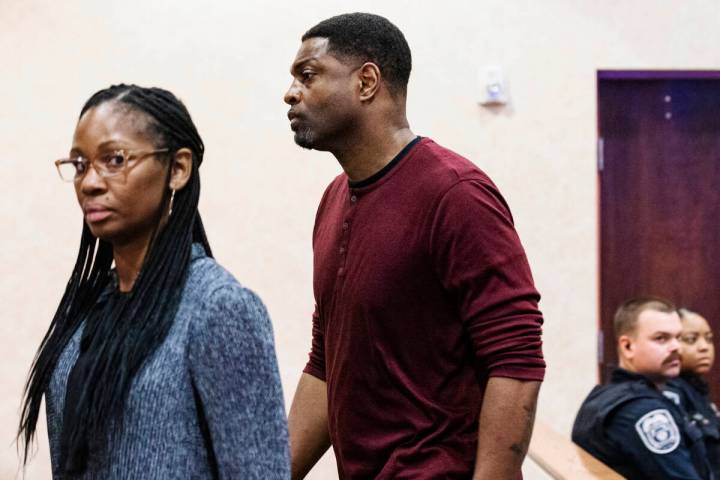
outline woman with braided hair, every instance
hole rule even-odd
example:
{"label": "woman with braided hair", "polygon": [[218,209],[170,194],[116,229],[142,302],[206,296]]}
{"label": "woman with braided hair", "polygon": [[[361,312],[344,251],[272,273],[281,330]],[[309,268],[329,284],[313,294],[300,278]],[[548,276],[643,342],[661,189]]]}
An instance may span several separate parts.
{"label": "woman with braided hair", "polygon": [[62,179],[73,183],[84,218],[79,254],[62,299],[36,355],[27,381],[18,435],[25,445],[24,463],[35,434],[41,401],[45,398],[53,475],[55,479],[269,479],[289,477],[286,422],[270,320],[260,299],[214,261],[198,211],[203,143],[185,106],[172,93],[158,88],[118,85],[95,93],[82,108],[69,157],[55,162]]}

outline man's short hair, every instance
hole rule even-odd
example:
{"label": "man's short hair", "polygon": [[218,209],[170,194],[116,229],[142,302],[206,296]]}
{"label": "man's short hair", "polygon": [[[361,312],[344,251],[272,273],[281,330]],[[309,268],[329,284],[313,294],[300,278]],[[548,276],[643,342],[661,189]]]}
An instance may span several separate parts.
{"label": "man's short hair", "polygon": [[675,305],[669,301],[659,297],[646,296],[644,297],[637,297],[624,302],[616,311],[613,324],[615,337],[617,340],[621,336],[629,333],[634,332],[638,318],[643,311],[650,310],[666,313],[672,313],[677,311]]}
{"label": "man's short hair", "polygon": [[371,62],[377,65],[384,79],[388,84],[392,94],[399,93],[405,96],[411,69],[411,52],[403,33],[393,24],[382,16],[366,13],[350,13],[332,17],[319,23],[307,31],[302,37],[302,41],[312,38],[328,38],[328,52],[336,55],[350,58],[363,62]]}

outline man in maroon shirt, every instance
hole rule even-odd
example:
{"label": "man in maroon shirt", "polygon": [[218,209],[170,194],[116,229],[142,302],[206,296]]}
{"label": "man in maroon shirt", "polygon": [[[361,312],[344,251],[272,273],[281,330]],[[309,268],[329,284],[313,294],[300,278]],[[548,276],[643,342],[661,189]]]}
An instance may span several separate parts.
{"label": "man in maroon shirt", "polygon": [[345,171],[328,186],[318,209],[313,236],[315,309],[311,355],[297,388],[289,416],[293,478],[303,478],[332,443],[341,478],[521,479],[520,469],[531,433],[538,391],[545,367],[541,349],[541,314],[537,306],[539,298],[507,205],[491,180],[470,161],[410,131],[405,113],[406,89],[411,67],[411,53],[402,33],[386,19],[375,15],[355,13],[329,18],[307,31],[290,71],[294,79],[284,98],[297,145],[333,153]]}

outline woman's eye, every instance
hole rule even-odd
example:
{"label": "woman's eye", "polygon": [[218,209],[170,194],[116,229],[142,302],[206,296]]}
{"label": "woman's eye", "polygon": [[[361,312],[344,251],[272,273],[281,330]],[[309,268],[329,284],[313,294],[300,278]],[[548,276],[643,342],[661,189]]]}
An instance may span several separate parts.
{"label": "woman's eye", "polygon": [[75,168],[76,173],[84,173],[87,168],[87,160],[81,157],[77,157],[79,158],[73,158],[72,160],[72,164]]}
{"label": "woman's eye", "polygon": [[125,162],[125,156],[121,153],[115,153],[107,155],[102,157],[102,163],[107,167],[111,169],[115,169],[119,168],[123,166]]}

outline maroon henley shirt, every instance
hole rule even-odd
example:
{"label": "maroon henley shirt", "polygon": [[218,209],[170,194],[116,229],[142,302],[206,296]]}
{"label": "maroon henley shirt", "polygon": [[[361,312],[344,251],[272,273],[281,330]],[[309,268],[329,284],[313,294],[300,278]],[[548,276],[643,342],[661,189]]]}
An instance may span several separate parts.
{"label": "maroon henley shirt", "polygon": [[541,347],[542,317],[537,305],[539,298],[507,204],[489,178],[471,162],[425,138],[413,142],[386,168],[363,185],[353,187],[342,173],[327,188],[318,209],[313,237],[315,310],[311,353],[305,372],[327,382],[329,430],[341,478],[414,479],[469,478],[473,470],[478,438],[478,421],[486,379],[493,376],[542,381],[545,368]]}

